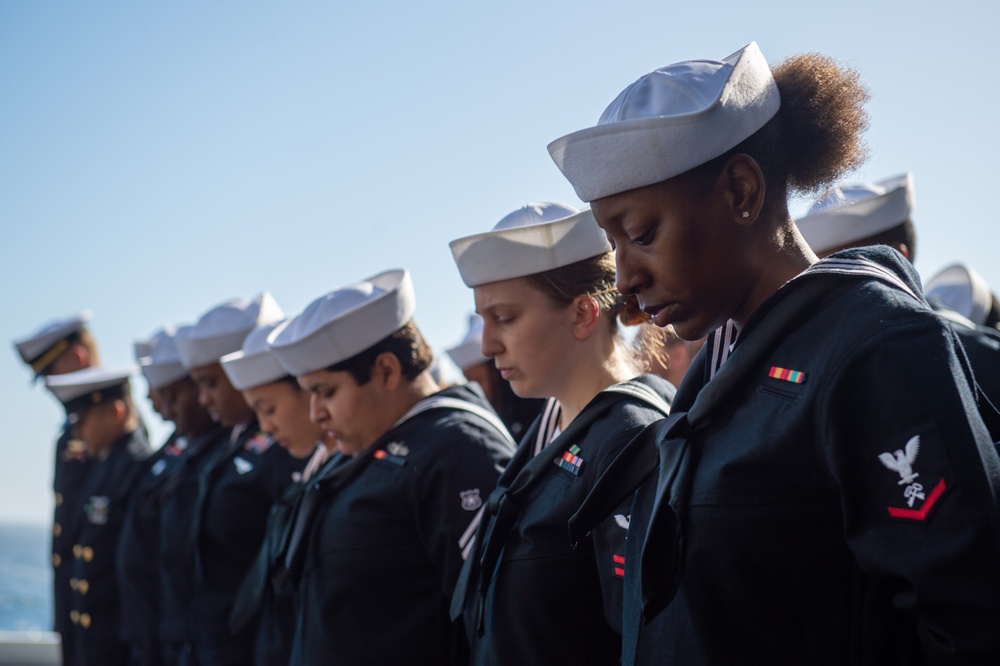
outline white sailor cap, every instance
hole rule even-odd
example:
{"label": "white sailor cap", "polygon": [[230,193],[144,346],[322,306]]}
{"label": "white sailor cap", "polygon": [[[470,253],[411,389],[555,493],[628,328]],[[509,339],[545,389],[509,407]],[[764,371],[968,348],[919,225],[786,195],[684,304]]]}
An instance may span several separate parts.
{"label": "white sailor cap", "polygon": [[236,299],[224,302],[205,313],[193,327],[178,332],[176,339],[183,365],[189,370],[218,362],[222,356],[240,350],[244,340],[248,333],[256,327],[279,321],[284,318],[284,313],[270,293],[265,291],[252,300]]}
{"label": "white sailor cap", "polygon": [[481,316],[474,314],[469,317],[469,327],[462,341],[457,345],[447,349],[447,353],[454,363],[463,371],[489,361],[491,359],[483,355],[481,350],[482,346],[483,320]]}
{"label": "white sailor cap", "polygon": [[491,231],[457,239],[451,242],[450,246],[463,281],[468,287],[540,273],[603,254],[611,250],[607,237],[597,224],[590,210],[580,211],[566,204],[543,202],[528,204],[509,214],[499,221]]}
{"label": "white sailor cap", "polygon": [[979,326],[984,325],[992,307],[993,295],[987,282],[977,271],[961,263],[956,263],[944,268],[928,281],[925,286],[925,295],[929,298],[937,298],[949,308]]}
{"label": "white sailor cap", "polygon": [[176,338],[179,332],[193,327],[190,326],[176,327],[172,325],[168,325],[151,338],[149,354],[139,360],[141,370],[150,387],[158,390],[166,387],[188,376],[188,371],[182,363]]}
{"label": "white sailor cap", "polygon": [[769,66],[754,41],[742,49],[722,60],[691,60],[668,65],[643,76],[624,90],[606,109],[595,126],[561,137],[548,145],[550,155],[583,201],[591,201],[672,178],[725,153],[761,129],[779,111],[780,95]]}
{"label": "white sailor cap", "polygon": [[94,405],[110,400],[122,398],[129,389],[129,378],[136,373],[134,368],[119,368],[91,367],[74,372],[46,377],[46,385],[61,402],[71,423],[75,423],[85,411]]}
{"label": "white sailor cap", "polygon": [[908,173],[879,182],[839,186],[828,191],[813,204],[805,216],[796,221],[800,233],[815,252],[823,253],[835,248],[847,246],[898,226],[910,218],[914,206],[915,196],[912,174]]}
{"label": "white sailor cap", "polygon": [[360,282],[337,289],[315,300],[299,315],[295,317],[275,336],[270,339],[271,350],[289,375],[298,376],[324,369],[351,358],[364,351],[401,328],[412,319],[415,309],[415,296],[409,272],[402,268],[384,272]]}
{"label": "white sailor cap", "polygon": [[16,348],[22,360],[32,368],[36,378],[44,373],[61,354],[69,348],[70,344],[69,339],[75,334],[84,329],[86,322],[92,318],[92,311],[86,310],[71,316],[51,321],[29,336],[13,343]]}
{"label": "white sailor cap", "polygon": [[241,350],[222,357],[220,362],[234,388],[240,391],[272,383],[289,376],[289,374],[271,351],[268,340],[277,335],[291,320],[285,320],[256,328],[247,335]]}

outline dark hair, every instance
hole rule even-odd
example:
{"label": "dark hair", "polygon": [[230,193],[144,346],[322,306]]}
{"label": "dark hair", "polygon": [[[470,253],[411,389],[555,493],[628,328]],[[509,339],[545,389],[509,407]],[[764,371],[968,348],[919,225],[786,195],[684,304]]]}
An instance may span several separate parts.
{"label": "dark hair", "polygon": [[647,321],[649,317],[639,309],[635,296],[623,296],[616,288],[615,253],[610,252],[547,271],[527,276],[529,283],[543,293],[556,304],[564,306],[568,305],[578,296],[588,294],[594,298],[602,313],[607,313],[614,328],[619,320],[626,325],[633,325]]}
{"label": "dark hair", "polygon": [[994,328],[997,328],[998,323],[1000,323],[1000,301],[995,294],[991,294],[991,307],[983,326]]}
{"label": "dark hair", "polygon": [[762,128],[728,152],[690,171],[696,182],[710,183],[733,155],[746,154],[754,158],[763,172],[767,186],[762,215],[786,217],[788,193],[808,194],[824,189],[861,165],[869,155],[861,136],[870,124],[864,106],[870,96],[856,71],[840,66],[833,58],[815,53],[791,56],[771,70],[781,96],[781,105],[777,113]]}
{"label": "dark hair", "polygon": [[272,383],[286,383],[288,384],[298,391],[302,391],[303,390],[295,377],[290,375],[287,375],[280,378]]}
{"label": "dark hair", "polygon": [[331,372],[349,372],[358,385],[363,385],[370,381],[376,357],[386,352],[392,353],[400,362],[403,376],[411,381],[429,368],[433,359],[433,352],[412,320],[395,332],[363,351],[326,369]]}
{"label": "dark hair", "polygon": [[864,240],[863,245],[887,245],[895,248],[901,245],[905,245],[907,249],[909,262],[914,264],[916,257],[916,234],[915,227],[910,219],[906,219],[903,223],[892,228],[879,233]]}

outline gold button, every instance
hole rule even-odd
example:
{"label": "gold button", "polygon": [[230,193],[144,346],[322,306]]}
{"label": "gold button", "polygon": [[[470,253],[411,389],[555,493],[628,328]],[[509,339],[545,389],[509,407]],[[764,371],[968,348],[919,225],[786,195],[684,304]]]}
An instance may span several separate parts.
{"label": "gold button", "polygon": [[62,494],[57,492],[55,494],[55,505],[58,506],[62,506],[64,499]]}
{"label": "gold button", "polygon": [[84,629],[88,629],[91,624],[91,617],[86,613],[81,613],[79,617],[79,622],[80,626]]}
{"label": "gold button", "polygon": [[61,556],[57,553],[53,553],[52,556],[52,563],[54,567],[58,568],[61,564]]}
{"label": "gold button", "polygon": [[79,624],[80,620],[80,612],[74,609],[70,613],[70,619],[73,624]]}
{"label": "gold button", "polygon": [[77,589],[82,595],[86,595],[89,590],[89,583],[86,579],[82,579],[77,582]]}
{"label": "gold button", "polygon": [[73,554],[75,559],[80,559],[83,551],[83,547],[79,544],[75,544],[72,549]]}
{"label": "gold button", "polygon": [[84,561],[88,563],[92,561],[94,556],[94,550],[90,547],[86,547],[82,549],[82,557]]}
{"label": "gold button", "polygon": [[69,586],[72,590],[76,591],[78,588],[78,580],[75,578],[70,578],[69,582]]}
{"label": "gold button", "polygon": [[62,530],[61,525],[58,523],[54,523],[52,530],[53,536],[57,537],[61,536]]}

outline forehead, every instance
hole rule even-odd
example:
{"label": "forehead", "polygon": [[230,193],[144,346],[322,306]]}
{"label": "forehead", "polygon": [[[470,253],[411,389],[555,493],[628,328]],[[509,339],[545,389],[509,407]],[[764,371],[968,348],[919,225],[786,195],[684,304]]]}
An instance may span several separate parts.
{"label": "forehead", "polygon": [[527,277],[519,277],[480,285],[473,288],[476,307],[477,312],[482,313],[492,308],[501,306],[522,305],[531,303],[542,295],[541,291],[531,285]]}
{"label": "forehead", "polygon": [[303,390],[316,392],[315,391],[334,386],[341,386],[347,383],[355,383],[352,375],[346,371],[332,371],[323,369],[315,371],[296,377],[297,382]]}
{"label": "forehead", "polygon": [[190,378],[196,382],[208,379],[214,379],[224,374],[221,365],[216,363],[189,369]]}

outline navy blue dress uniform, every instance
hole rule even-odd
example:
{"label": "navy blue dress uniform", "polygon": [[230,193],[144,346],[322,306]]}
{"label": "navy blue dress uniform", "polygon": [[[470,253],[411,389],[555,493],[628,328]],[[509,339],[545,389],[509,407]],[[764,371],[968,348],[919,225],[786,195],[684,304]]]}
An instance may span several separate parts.
{"label": "navy blue dress uniform", "polygon": [[509,460],[514,446],[480,391],[468,386],[448,388],[418,403],[408,418],[384,434],[367,450],[355,456],[338,456],[308,484],[295,520],[286,555],[286,567],[294,578],[297,597],[296,632],[291,663],[312,666],[323,664],[467,664],[467,640],[462,628],[449,619],[449,601],[462,564],[462,552],[473,536],[483,499],[492,491],[502,466]]}
{"label": "navy blue dress uniform", "polygon": [[836,253],[777,291],[747,322],[727,360],[732,329],[713,334],[678,391],[670,418],[648,429],[631,444],[570,526],[575,535],[583,534],[629,485],[625,479],[658,450],[661,469],[643,484],[634,505],[627,552],[623,663],[800,663],[823,664],[999,663],[1000,655],[1000,519],[1000,461],[975,406],[971,371],[951,326],[926,308],[912,266],[890,248],[874,247]]}
{"label": "navy blue dress uniform", "polygon": [[190,531],[198,498],[198,480],[201,473],[213,460],[229,449],[232,429],[218,426],[210,431],[191,439],[185,449],[164,473],[156,500],[159,506],[159,547],[158,551],[160,612],[157,621],[156,633],[165,664],[192,665],[192,611],[195,583],[194,554]]}
{"label": "navy blue dress uniform", "polygon": [[157,633],[162,605],[160,597],[161,567],[160,536],[161,493],[188,444],[187,438],[174,432],[161,448],[148,458],[131,494],[118,546],[117,571],[122,610],[121,625],[121,638],[129,646],[130,662],[133,666],[165,664]]}
{"label": "navy blue dress uniform", "polygon": [[[61,635],[64,661],[68,662],[73,652],[71,641],[70,600],[69,580],[71,576],[69,564],[72,557],[73,536],[76,532],[82,513],[80,503],[80,489],[87,476],[90,461],[81,442],[73,437],[71,426],[67,421],[56,441],[53,470],[54,511],[53,515],[51,549],[51,562],[53,569],[53,595],[54,629]],[[43,377],[58,358],[69,349],[74,339],[90,318],[88,311],[51,322],[29,336],[14,343],[20,357],[33,371],[35,379]]]}
{"label": "navy blue dress uniform", "polygon": [[[80,521],[72,539],[69,587],[71,597],[69,643],[73,651],[65,660],[67,664],[88,665],[128,664],[128,649],[119,634],[122,617],[116,573],[118,544],[132,491],[150,451],[144,430],[137,428],[120,436],[92,458],[89,473],[81,489]],[[103,403],[124,398],[129,389],[128,378],[130,372],[91,368],[48,378],[47,385],[62,400],[71,423],[90,418],[88,411]]]}
{"label": "navy blue dress uniform", "polygon": [[57,442],[53,488],[54,492],[54,510],[51,547],[51,561],[53,569],[54,628],[61,636],[64,662],[68,663],[74,651],[70,615],[72,603],[72,591],[69,584],[73,574],[71,564],[73,557],[72,548],[83,517],[82,490],[87,479],[91,461],[87,456],[84,443],[73,437],[72,426],[67,422]]}
{"label": "navy blue dress uniform", "polygon": [[576,544],[570,544],[567,523],[614,458],[645,426],[666,416],[675,389],[666,381],[651,375],[644,376],[612,386],[598,394],[562,432],[551,438],[559,419],[558,402],[551,400],[542,415],[533,423],[490,498],[470,557],[466,560],[453,601],[453,618],[465,609],[466,627],[472,640],[472,664],[619,664],[621,649],[622,584],[631,499],[623,500],[589,536]]}
{"label": "navy blue dress uniform", "polygon": [[294,458],[267,435],[258,431],[254,420],[244,427],[231,448],[211,461],[198,476],[198,494],[191,537],[194,544],[195,566],[194,590],[190,615],[194,653],[198,663],[203,666],[252,663],[254,636],[252,629],[235,635],[229,629],[228,620],[236,594],[262,545],[270,509],[301,472],[306,461]]}

